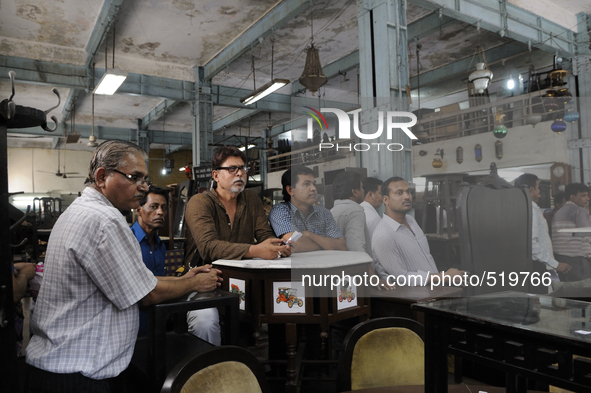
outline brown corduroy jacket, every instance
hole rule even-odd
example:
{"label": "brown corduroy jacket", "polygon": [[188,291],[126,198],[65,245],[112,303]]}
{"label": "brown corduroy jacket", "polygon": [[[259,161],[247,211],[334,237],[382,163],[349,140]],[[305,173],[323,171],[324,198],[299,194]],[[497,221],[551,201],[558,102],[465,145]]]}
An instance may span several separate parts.
{"label": "brown corduroy jacket", "polygon": [[232,227],[224,206],[219,199],[216,192],[213,190],[194,195],[187,204],[185,216],[187,244],[187,251],[185,261],[185,265],[191,262],[197,249],[202,259],[201,264],[207,264],[219,259],[242,259],[252,245],[276,236],[270,226],[261,201],[257,195],[249,190],[245,190],[238,195],[236,211]]}

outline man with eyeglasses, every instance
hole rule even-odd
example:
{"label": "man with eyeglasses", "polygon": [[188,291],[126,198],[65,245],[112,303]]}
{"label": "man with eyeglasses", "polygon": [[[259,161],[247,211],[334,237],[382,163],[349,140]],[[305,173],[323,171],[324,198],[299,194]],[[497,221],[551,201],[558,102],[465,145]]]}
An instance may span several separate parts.
{"label": "man with eyeglasses", "polygon": [[[438,276],[440,283],[443,275],[439,271],[431,254],[426,236],[418,225],[413,216],[407,214],[412,208],[412,196],[411,189],[404,179],[399,177],[392,177],[383,182],[381,191],[385,209],[384,216],[376,228],[372,237],[372,249],[375,262],[383,267],[375,270],[379,272],[384,271],[388,274],[395,277],[404,276],[405,286],[427,285],[434,276]],[[464,272],[454,268],[450,268],[445,272],[446,284],[449,277],[462,276]],[[395,283],[391,278],[387,280],[389,284]]]}
{"label": "man with eyeglasses", "polygon": [[130,142],[109,139],[96,149],[90,164],[85,191],[60,216],[52,230],[45,257],[44,278],[31,322],[32,338],[27,348],[28,375],[27,379],[27,392],[117,392],[123,382],[118,376],[129,366],[139,328],[138,304],[149,305],[172,299],[194,291],[205,292],[213,290],[220,285],[219,271],[206,266],[190,271],[183,277],[156,277],[143,263],[140,247],[121,212],[137,208],[148,189],[146,154],[142,149]]}
{"label": "man with eyeglasses", "polygon": [[212,156],[212,176],[217,185],[214,189],[194,195],[187,204],[185,216],[187,227],[187,249],[186,262],[194,266],[204,263],[210,263],[219,259],[230,259],[259,258],[268,260],[291,255],[291,249],[275,236],[268,223],[261,199],[254,193],[245,189],[248,171],[246,155],[234,146],[217,148]]}

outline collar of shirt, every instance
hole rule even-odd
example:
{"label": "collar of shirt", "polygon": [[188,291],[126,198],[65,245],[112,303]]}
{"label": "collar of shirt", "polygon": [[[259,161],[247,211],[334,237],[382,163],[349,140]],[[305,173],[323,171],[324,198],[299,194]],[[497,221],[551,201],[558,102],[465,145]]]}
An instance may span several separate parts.
{"label": "collar of shirt", "polygon": [[[401,226],[405,226],[402,224],[401,224],[389,216],[385,214],[384,214],[383,218],[384,222],[391,226],[396,232]],[[410,221],[409,224],[410,226]]]}
{"label": "collar of shirt", "polygon": [[378,214],[376,209],[370,203],[366,201],[364,201],[359,205],[365,209],[369,209],[375,212]]}
{"label": "collar of shirt", "polygon": [[[215,189],[210,190],[212,191],[205,191],[204,193],[212,199],[216,204],[220,206],[225,210],[226,210],[225,206],[223,204],[219,198],[219,197]],[[243,191],[239,193],[236,200],[237,206],[245,206],[246,204],[246,198],[245,194],[246,190],[245,188]]]}
{"label": "collar of shirt", "polygon": [[[143,243],[142,242],[145,238],[149,244],[149,240],[147,235],[141,226],[137,220],[132,226],[131,229],[135,236],[138,242],[139,243]],[[156,247],[158,247],[161,241],[161,240],[157,234],[155,234],[155,243]]]}
{"label": "collar of shirt", "polygon": [[312,205],[313,210],[311,214],[307,217],[305,217],[302,211],[290,202],[288,202],[290,206],[292,214],[294,215],[299,213],[299,214],[304,221],[308,220],[315,214],[319,216],[320,217],[317,210],[317,206],[316,205]]}

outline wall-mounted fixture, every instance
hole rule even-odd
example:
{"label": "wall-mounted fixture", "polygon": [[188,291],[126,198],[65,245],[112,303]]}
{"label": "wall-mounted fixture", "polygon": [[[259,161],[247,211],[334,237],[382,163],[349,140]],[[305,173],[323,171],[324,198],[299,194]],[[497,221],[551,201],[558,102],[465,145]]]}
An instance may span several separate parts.
{"label": "wall-mounted fixture", "polygon": [[459,165],[460,164],[463,162],[463,149],[461,146],[456,149],[456,161]]}
{"label": "wall-mounted fixture", "polygon": [[497,140],[495,143],[495,155],[497,159],[501,159],[503,156],[503,144],[501,141]]}
{"label": "wall-mounted fixture", "polygon": [[163,175],[167,175],[171,173],[173,168],[174,168],[174,160],[172,159],[165,159],[164,167],[162,168],[161,173]]}
{"label": "wall-mounted fixture", "polygon": [[419,153],[420,156],[424,156],[427,155],[427,151],[423,150],[420,150]]}
{"label": "wall-mounted fixture", "polygon": [[476,144],[474,148],[475,152],[475,158],[477,162],[483,161],[482,160],[482,147],[480,144]]}
{"label": "wall-mounted fixture", "polygon": [[438,169],[442,167],[443,165],[442,158],[443,160],[444,153],[443,149],[439,148],[435,151],[437,152],[434,154],[435,157],[432,163],[432,167],[436,169]]}

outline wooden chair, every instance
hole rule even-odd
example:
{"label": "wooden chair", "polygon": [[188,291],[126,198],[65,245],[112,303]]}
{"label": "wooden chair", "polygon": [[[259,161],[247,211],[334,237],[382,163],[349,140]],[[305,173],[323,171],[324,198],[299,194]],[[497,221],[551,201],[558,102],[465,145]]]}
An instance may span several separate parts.
{"label": "wooden chair", "polygon": [[163,385],[161,393],[244,393],[272,393],[265,377],[262,367],[255,356],[247,350],[236,346],[223,346],[211,349],[185,359],[175,366],[169,373]]}
{"label": "wooden chair", "polygon": [[416,321],[404,318],[387,317],[369,320],[361,323],[352,328],[345,339],[341,356],[339,360],[337,386],[339,392],[380,387],[404,385],[424,385],[424,327]]}

